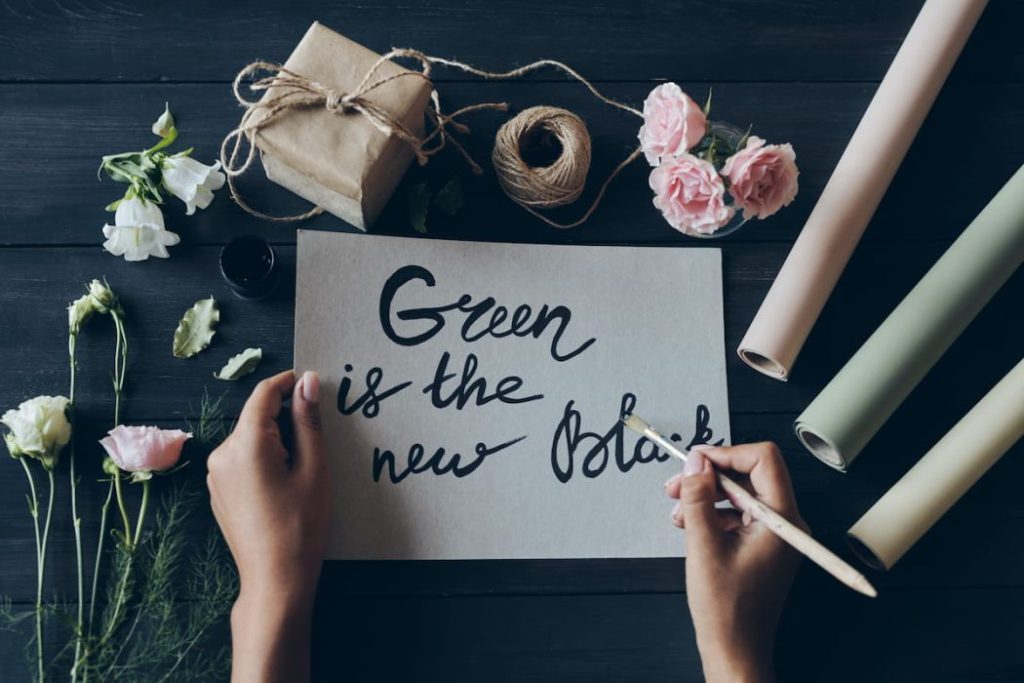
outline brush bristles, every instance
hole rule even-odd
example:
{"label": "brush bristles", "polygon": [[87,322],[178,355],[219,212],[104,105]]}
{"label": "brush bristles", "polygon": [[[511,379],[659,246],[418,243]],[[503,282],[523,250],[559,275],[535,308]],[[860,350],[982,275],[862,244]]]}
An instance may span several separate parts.
{"label": "brush bristles", "polygon": [[650,429],[650,425],[646,423],[643,419],[634,414],[629,414],[621,419],[628,428],[640,434],[645,434]]}

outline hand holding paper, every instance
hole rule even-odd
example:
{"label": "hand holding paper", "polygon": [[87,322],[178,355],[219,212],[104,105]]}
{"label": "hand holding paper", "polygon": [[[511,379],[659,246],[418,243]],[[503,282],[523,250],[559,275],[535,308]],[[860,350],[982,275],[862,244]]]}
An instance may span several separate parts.
{"label": "hand holding paper", "polygon": [[[209,456],[207,478],[212,509],[238,568],[241,587],[232,615],[234,680],[309,680],[309,643],[313,600],[324,554],[329,520],[330,497],[319,417],[319,379],[309,372],[297,382],[291,370],[262,381],[248,400],[232,435]],[[284,400],[291,396],[295,444],[291,454],[286,450],[276,423]]]}

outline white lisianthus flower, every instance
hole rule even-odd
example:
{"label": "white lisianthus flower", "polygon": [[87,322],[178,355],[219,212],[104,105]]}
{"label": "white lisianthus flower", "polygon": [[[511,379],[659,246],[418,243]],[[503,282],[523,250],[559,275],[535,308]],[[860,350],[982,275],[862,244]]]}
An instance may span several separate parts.
{"label": "white lisianthus flower", "polygon": [[164,187],[186,204],[186,215],[193,215],[196,208],[205,209],[213,199],[213,191],[221,188],[225,182],[225,175],[220,170],[220,161],[215,162],[212,166],[208,166],[189,157],[180,155],[165,158],[161,163],[162,180]]}
{"label": "white lisianthus flower", "polygon": [[60,451],[71,439],[71,426],[65,412],[69,402],[67,398],[60,396],[40,396],[21,403],[17,409],[6,411],[0,421],[12,431],[5,435],[5,441],[12,457],[19,458],[25,456],[38,458],[47,469],[52,469]]}
{"label": "white lisianthus flower", "polygon": [[141,261],[153,256],[161,258],[168,258],[169,254],[166,247],[178,244],[180,240],[178,235],[164,229],[164,222],[161,210],[156,204],[137,197],[127,197],[118,204],[115,215],[115,225],[104,225],[103,234],[107,238],[103,245],[107,251],[117,256],[123,256],[128,261]]}

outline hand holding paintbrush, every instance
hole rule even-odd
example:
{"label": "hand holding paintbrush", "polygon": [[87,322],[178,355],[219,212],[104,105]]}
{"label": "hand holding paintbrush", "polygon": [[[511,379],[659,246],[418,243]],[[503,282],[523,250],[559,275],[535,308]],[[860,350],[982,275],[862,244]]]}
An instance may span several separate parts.
{"label": "hand holding paintbrush", "polygon": [[[756,497],[740,484],[720,472],[716,472],[718,486],[736,507],[764,525],[769,530],[827,571],[850,588],[870,597],[876,597],[878,593],[862,574],[811,537],[808,533],[791,522],[763,501]],[[655,443],[665,451],[685,462],[688,455],[636,415],[629,415],[622,419],[629,428]]]}

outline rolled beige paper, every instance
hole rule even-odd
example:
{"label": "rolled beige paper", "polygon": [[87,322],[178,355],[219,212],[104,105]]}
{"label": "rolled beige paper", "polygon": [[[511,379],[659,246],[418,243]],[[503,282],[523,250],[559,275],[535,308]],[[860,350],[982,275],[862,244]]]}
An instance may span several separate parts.
{"label": "rolled beige paper", "polygon": [[1024,261],[1024,166],[1021,167],[796,420],[796,436],[816,457],[843,472],[979,312]]}
{"label": "rolled beige paper", "polygon": [[738,355],[751,367],[773,378],[786,380],[805,341],[868,224],[988,0],[927,0],[874,96],[768,294],[738,348]]}
{"label": "rolled beige paper", "polygon": [[1024,360],[1022,360],[847,532],[856,553],[869,564],[877,568],[890,569],[971,487],[997,461],[1024,435]]}

